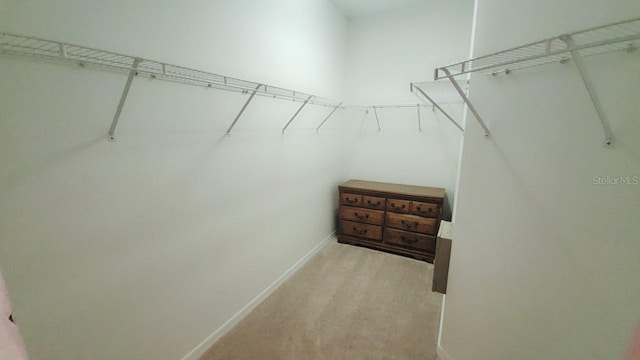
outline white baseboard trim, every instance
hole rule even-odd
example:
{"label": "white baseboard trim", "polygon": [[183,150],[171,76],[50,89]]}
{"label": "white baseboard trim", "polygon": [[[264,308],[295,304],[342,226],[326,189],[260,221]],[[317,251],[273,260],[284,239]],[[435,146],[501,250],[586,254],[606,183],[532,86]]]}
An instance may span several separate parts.
{"label": "white baseboard trim", "polygon": [[286,271],[271,284],[246,305],[235,314],[221,326],[217,329],[202,342],[186,355],[182,360],[196,360],[204,354],[209,348],[243,319],[270,295],[283,283],[288,279],[304,265],[325,246],[330,242],[328,241],[335,236],[335,231],[326,237]]}
{"label": "white baseboard trim", "polygon": [[446,294],[443,294],[442,299],[441,311],[440,315],[438,332],[437,339],[437,346],[440,346],[442,337],[442,333],[444,321],[444,314],[446,303]]}
{"label": "white baseboard trim", "polygon": [[436,349],[436,353],[437,355],[440,360],[453,360],[439,344]]}

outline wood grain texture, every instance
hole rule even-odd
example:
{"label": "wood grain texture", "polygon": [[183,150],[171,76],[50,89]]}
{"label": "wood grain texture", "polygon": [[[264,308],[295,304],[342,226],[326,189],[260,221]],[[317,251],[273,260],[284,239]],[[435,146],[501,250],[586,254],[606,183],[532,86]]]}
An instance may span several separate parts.
{"label": "wood grain texture", "polygon": [[373,240],[382,240],[382,227],[380,226],[365,224],[351,221],[341,220],[341,233]]}
{"label": "wood grain texture", "polygon": [[353,207],[344,206],[340,208],[340,218],[346,220],[363,223],[377,225],[383,225],[384,217],[384,212],[382,211]]}
{"label": "wood grain texture", "polygon": [[385,243],[403,247],[431,252],[434,252],[436,247],[436,237],[417,233],[393,229],[391,228],[385,228],[384,233],[384,239]]}
{"label": "wood grain texture", "polygon": [[341,193],[340,195],[341,203],[342,205],[353,206],[361,206],[362,202],[362,195],[349,193]]}
{"label": "wood grain texture", "polygon": [[439,204],[420,202],[413,201],[411,205],[410,214],[426,217],[438,217],[441,211],[441,207]]}
{"label": "wood grain texture", "polygon": [[401,213],[407,213],[407,215],[410,211],[411,205],[411,201],[405,200],[393,199],[389,199],[386,210],[389,211]]}
{"label": "wood grain texture", "polygon": [[[359,180],[351,180],[339,186],[340,200],[338,238],[340,242],[355,245],[359,245],[432,262],[435,255],[435,238],[442,215],[442,211],[445,193],[444,189],[363,181]],[[381,210],[371,210],[373,208]]]}
{"label": "wood grain texture", "polygon": [[385,209],[386,200],[384,197],[380,197],[368,196],[366,195],[362,197],[362,206],[370,209],[383,210]]}
{"label": "wood grain texture", "polygon": [[350,180],[340,185],[344,190],[351,188],[391,194],[398,194],[423,197],[427,197],[437,199],[443,199],[445,195],[445,189],[441,188],[426,187],[420,186],[396,184],[377,182],[358,180]]}
{"label": "wood grain texture", "polygon": [[387,212],[385,222],[387,227],[408,231],[416,232],[426,234],[436,235],[437,224],[435,218],[426,218],[414,215],[400,214],[389,212]]}

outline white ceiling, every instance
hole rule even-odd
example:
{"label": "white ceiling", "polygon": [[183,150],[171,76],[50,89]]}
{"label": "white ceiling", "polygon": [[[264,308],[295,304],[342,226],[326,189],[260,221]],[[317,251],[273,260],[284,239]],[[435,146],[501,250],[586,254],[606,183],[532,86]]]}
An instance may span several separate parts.
{"label": "white ceiling", "polygon": [[347,17],[354,17],[369,14],[383,12],[394,9],[410,6],[425,1],[423,0],[328,0],[331,2]]}

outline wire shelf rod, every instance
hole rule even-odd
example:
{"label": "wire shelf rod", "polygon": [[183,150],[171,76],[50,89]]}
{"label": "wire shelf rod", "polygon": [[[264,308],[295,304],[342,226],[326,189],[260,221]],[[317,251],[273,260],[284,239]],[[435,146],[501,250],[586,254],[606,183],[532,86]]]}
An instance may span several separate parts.
{"label": "wire shelf rod", "polygon": [[[34,57],[60,61],[80,63],[91,66],[104,67],[128,72],[135,70],[137,74],[143,73],[162,80],[169,76],[172,80],[183,80],[188,83],[204,84],[205,85],[215,83],[222,89],[229,87],[238,88],[252,92],[258,84],[253,82],[189,68],[146,59],[140,60],[137,70],[133,68],[134,61],[138,57],[61,42],[0,32],[0,52],[8,54]],[[339,101],[323,97],[269,85],[260,90],[258,94],[307,103],[334,107],[340,103]],[[65,48],[64,55],[59,49]],[[305,100],[311,95],[313,100]]]}
{"label": "wire shelf rod", "polygon": [[[443,70],[448,69],[452,76],[476,72],[485,72],[494,73],[541,65],[551,62],[568,60],[572,58],[571,52],[579,51],[582,56],[594,55],[606,52],[624,50],[637,45],[633,44],[640,39],[640,18],[634,18],[558,36],[551,38],[515,47],[498,52],[465,60],[437,68],[434,73],[434,80],[444,79],[448,77]],[[574,44],[570,45],[562,40],[568,36],[574,39]]]}
{"label": "wire shelf rod", "polygon": [[[332,108],[331,113],[323,121],[318,128],[323,125],[338,109],[360,109],[365,110],[373,108],[378,125],[379,121],[376,109],[386,109],[421,108],[422,104],[398,104],[360,105],[346,104],[340,101],[293,90],[267,85],[181,66],[114,52],[52,40],[0,32],[0,53],[15,56],[23,56],[52,61],[63,62],[90,68],[99,68],[128,74],[127,83],[131,83],[134,77],[141,76],[166,81],[246,94],[251,94],[246,106],[254,96],[266,97],[281,100],[287,100],[302,103],[302,108],[308,104]],[[115,137],[115,127],[128,93],[127,88],[123,93],[109,133],[109,139],[113,141]]]}

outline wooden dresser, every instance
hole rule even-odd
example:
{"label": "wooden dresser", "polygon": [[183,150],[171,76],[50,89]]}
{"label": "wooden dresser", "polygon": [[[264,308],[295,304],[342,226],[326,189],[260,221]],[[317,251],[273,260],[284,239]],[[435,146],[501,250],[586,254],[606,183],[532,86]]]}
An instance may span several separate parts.
{"label": "wooden dresser", "polygon": [[339,186],[340,205],[339,209],[338,236],[339,242],[363,246],[432,262],[435,255],[436,237],[442,216],[445,190],[441,188],[424,187],[355,180],[349,180]]}

